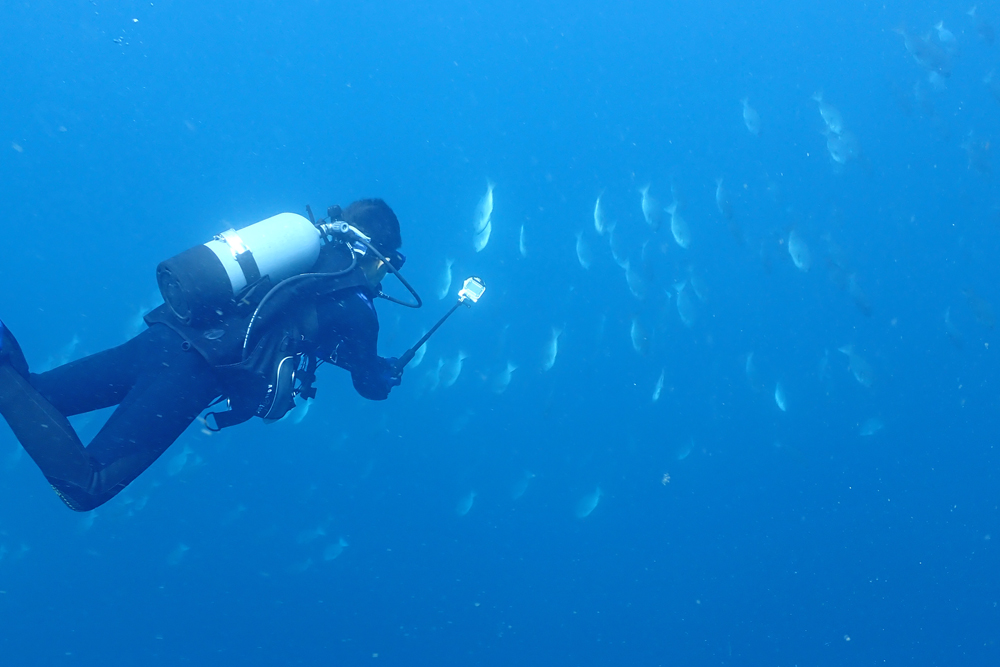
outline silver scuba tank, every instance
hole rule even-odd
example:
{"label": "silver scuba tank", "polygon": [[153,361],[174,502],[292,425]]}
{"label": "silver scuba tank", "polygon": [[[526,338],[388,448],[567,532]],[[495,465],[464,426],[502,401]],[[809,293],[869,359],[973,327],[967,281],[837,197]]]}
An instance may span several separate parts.
{"label": "silver scuba tank", "polygon": [[267,276],[272,286],[288,277],[308,271],[318,260],[323,240],[319,229],[305,217],[292,213],[282,213],[237,230],[227,230],[206,243],[187,250],[159,264],[157,268],[157,282],[165,303],[183,323],[192,324],[222,314],[224,308],[246,287]]}

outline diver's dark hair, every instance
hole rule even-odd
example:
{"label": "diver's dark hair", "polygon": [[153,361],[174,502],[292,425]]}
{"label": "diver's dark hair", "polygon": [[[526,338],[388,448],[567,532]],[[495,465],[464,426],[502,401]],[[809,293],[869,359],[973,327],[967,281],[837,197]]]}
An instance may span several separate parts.
{"label": "diver's dark hair", "polygon": [[383,253],[388,253],[399,249],[402,244],[398,219],[390,207],[381,199],[363,199],[351,203],[343,212],[343,219],[369,236],[372,240],[373,245]]}

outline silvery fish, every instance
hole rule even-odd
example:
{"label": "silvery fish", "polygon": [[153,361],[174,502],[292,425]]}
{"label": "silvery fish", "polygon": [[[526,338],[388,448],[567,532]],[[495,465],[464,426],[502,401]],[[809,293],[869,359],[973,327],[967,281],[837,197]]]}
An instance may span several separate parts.
{"label": "silvery fish", "polygon": [[757,111],[749,105],[748,98],[743,98],[741,102],[743,110],[743,117],[745,125],[749,132],[755,136],[760,136],[761,132],[761,120]]}
{"label": "silvery fish", "polygon": [[[427,344],[426,342],[418,348],[408,366],[411,368],[415,368],[421,364],[426,354],[427,350]],[[420,336],[427,332],[425,331]]]}
{"label": "silvery fish", "polygon": [[543,370],[548,371],[554,366],[558,353],[558,343],[559,339],[562,334],[562,329],[553,327],[551,337],[547,344],[544,352],[543,365]]}
{"label": "silvery fish", "polygon": [[439,299],[445,299],[450,293],[453,280],[452,270],[455,260],[448,258],[445,262],[445,267],[439,282],[437,293]]}
{"label": "silvery fish", "polygon": [[511,493],[512,500],[516,500],[523,496],[526,491],[531,480],[535,478],[535,474],[529,471],[526,471],[514,486]]}
{"label": "silvery fish", "polygon": [[646,223],[652,228],[654,232],[658,230],[662,221],[662,210],[657,200],[649,194],[650,186],[648,184],[640,190],[641,198],[641,209]]}
{"label": "silvery fish", "polygon": [[819,112],[829,131],[838,135],[842,133],[844,129],[842,117],[838,109],[824,100],[822,91],[818,91],[813,94],[812,98],[818,105]]}
{"label": "silvery fish", "polygon": [[861,426],[859,430],[859,435],[863,437],[869,437],[874,435],[884,428],[884,424],[881,419],[874,417],[865,421]]}
{"label": "silvery fish", "polygon": [[690,245],[691,241],[690,230],[686,222],[678,211],[678,203],[675,201],[665,209],[670,216],[671,224],[671,232],[675,241],[680,248],[687,249]]}
{"label": "silvery fish", "polygon": [[633,317],[632,322],[630,335],[633,348],[637,353],[644,356],[648,353],[649,347],[649,335],[641,323],[638,317]]}
{"label": "silvery fish", "polygon": [[507,362],[505,369],[499,373],[494,382],[494,392],[501,395],[508,387],[512,379],[512,373],[519,367],[511,362]]}
{"label": "silvery fish", "polygon": [[665,373],[662,369],[661,372],[655,384],[652,396],[652,402],[657,402],[661,395],[664,384],[665,377]]}
{"label": "silvery fish", "polygon": [[472,508],[476,495],[475,491],[471,491],[460,500],[456,508],[456,511],[459,516],[466,516]]}
{"label": "silvery fish", "polygon": [[603,494],[599,486],[594,492],[586,495],[577,503],[576,512],[577,518],[583,519],[590,515],[597,506],[602,495]]}
{"label": "silvery fish", "polygon": [[875,378],[874,370],[868,362],[856,352],[853,345],[846,345],[839,348],[839,351],[847,356],[848,360],[849,369],[856,379],[862,386],[871,387]]}
{"label": "silvery fish", "polygon": [[626,259],[624,268],[627,282],[630,291],[634,297],[641,300],[646,297],[646,284],[640,273],[633,268],[630,261]]}
{"label": "silvery fish", "polygon": [[337,543],[329,545],[325,548],[323,555],[324,561],[328,562],[334,560],[341,555],[349,544],[341,536]]}
{"label": "silvery fish", "polygon": [[484,228],[474,236],[473,243],[475,251],[478,252],[482,251],[488,243],[491,235],[492,227],[491,221],[488,220]]}
{"label": "silvery fish", "polygon": [[728,193],[723,186],[723,178],[720,177],[716,179],[717,186],[715,194],[717,208],[721,215],[728,220],[733,219],[733,208]]}
{"label": "silvery fish", "polygon": [[787,242],[788,251],[796,268],[804,272],[808,272],[811,266],[811,255],[808,246],[802,237],[793,229],[789,234]]}
{"label": "silvery fish", "polygon": [[584,238],[583,232],[577,232],[575,248],[578,261],[581,267],[585,269],[589,269],[592,261],[590,249]]}
{"label": "silvery fish", "polygon": [[493,199],[494,185],[491,181],[488,181],[488,188],[486,193],[481,199],[477,206],[475,216],[473,230],[477,235],[484,231],[490,221],[494,205]]}
{"label": "silvery fish", "polygon": [[774,395],[774,399],[777,405],[782,412],[787,412],[787,396],[784,388],[780,380],[776,385]]}
{"label": "silvery fish", "polygon": [[621,233],[613,226],[608,228],[609,245],[613,259],[622,269],[627,269],[629,261],[627,257],[627,251]]}
{"label": "silvery fish", "polygon": [[601,204],[601,197],[599,196],[596,201],[594,211],[594,225],[595,229],[599,235],[603,235],[606,229],[605,216]]}
{"label": "silvery fish", "polygon": [[676,302],[677,309],[681,320],[685,327],[690,328],[693,326],[697,318],[697,311],[692,289],[689,289],[688,281],[683,281],[674,286],[677,293]]}
{"label": "silvery fish", "polygon": [[443,387],[446,388],[453,386],[457,381],[462,371],[464,360],[469,357],[463,351],[459,351],[455,358],[443,364],[441,368],[440,380]]}

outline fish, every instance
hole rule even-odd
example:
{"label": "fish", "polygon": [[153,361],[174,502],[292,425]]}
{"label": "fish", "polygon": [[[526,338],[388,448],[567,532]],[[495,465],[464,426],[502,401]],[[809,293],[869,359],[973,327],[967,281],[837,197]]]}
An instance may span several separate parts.
{"label": "fish", "polygon": [[192,455],[193,451],[189,445],[185,443],[181,451],[170,459],[167,472],[169,476],[174,476],[180,473],[187,465]]}
{"label": "fish", "polygon": [[441,386],[448,388],[454,385],[457,381],[461,373],[464,361],[469,357],[464,352],[459,351],[452,361],[444,363],[441,369]]}
{"label": "fish", "polygon": [[512,490],[511,495],[512,500],[516,500],[523,496],[527,490],[530,482],[537,475],[527,470],[515,484]]}
{"label": "fish", "polygon": [[843,133],[844,129],[843,121],[840,111],[835,107],[824,100],[823,91],[817,91],[812,95],[812,99],[817,103],[819,112],[829,132],[839,135]]}
{"label": "fish", "polygon": [[811,266],[811,255],[807,244],[798,232],[793,229],[789,234],[787,243],[788,251],[796,268],[803,272],[808,272]]}
{"label": "fish", "polygon": [[473,226],[474,234],[473,245],[476,252],[482,251],[487,245],[491,236],[492,226],[491,218],[494,206],[494,201],[493,194],[495,185],[489,180],[487,191],[478,204],[476,210]]}
{"label": "fish", "polygon": [[678,203],[675,201],[664,210],[669,214],[671,222],[670,225],[672,235],[677,245],[684,249],[688,249],[691,242],[690,230],[686,222],[678,211]]}
{"label": "fish", "polygon": [[827,145],[827,149],[831,159],[837,164],[842,165],[853,159],[857,158],[860,154],[860,145],[855,135],[849,131],[845,131],[839,134],[831,131],[826,131]]}
{"label": "fish", "polygon": [[633,348],[640,355],[645,356],[649,350],[649,334],[641,323],[638,317],[633,317],[632,320],[630,336]]}
{"label": "fish", "polygon": [[860,312],[867,317],[872,316],[872,307],[865,292],[858,281],[856,273],[853,273],[848,276],[848,291],[855,305]]}
{"label": "fish", "polygon": [[676,456],[677,460],[680,461],[686,459],[690,455],[693,450],[695,445],[693,437],[686,444],[681,446],[678,450]]}
{"label": "fish", "polygon": [[45,363],[38,369],[38,372],[44,372],[67,364],[81,356],[78,353],[81,340],[78,335],[74,334],[69,342],[60,348],[58,352],[49,356]]}
{"label": "fish", "polygon": [[943,20],[935,24],[934,28],[937,32],[938,40],[947,51],[952,52],[956,50],[957,43],[954,34],[944,26]]}
{"label": "fish", "polygon": [[905,28],[901,27],[894,30],[904,39],[904,46],[916,62],[930,72],[935,72],[944,77],[949,77],[951,73],[951,61],[947,52],[931,40],[929,34],[923,37],[912,36]]}
{"label": "fish", "polygon": [[293,423],[296,424],[301,424],[307,415],[314,401],[310,399],[306,398],[302,404],[298,405],[291,411]]}
{"label": "fish", "polygon": [[965,13],[974,21],[977,33],[987,44],[992,46],[995,40],[995,32],[993,26],[980,15],[976,13],[977,6],[974,6]]}
{"label": "fish", "polygon": [[991,174],[990,152],[991,142],[987,139],[981,139],[971,130],[959,147],[966,151],[967,163],[967,168],[976,171],[981,174],[986,175]]}
{"label": "fish", "polygon": [[440,301],[447,298],[450,293],[453,280],[453,273],[452,271],[455,260],[449,258],[445,260],[445,267],[438,284],[437,295]]}
{"label": "fish", "polygon": [[[94,524],[98,514],[96,510],[92,510],[83,515],[78,527],[78,532],[87,532]],[[3,552],[0,550],[0,560],[3,560]]]}
{"label": "fish", "polygon": [[728,220],[732,220],[734,216],[733,208],[728,193],[723,186],[723,177],[716,178],[717,185],[715,195],[717,209],[722,216]]}
{"label": "fish", "polygon": [[520,228],[519,239],[519,252],[521,257],[523,258],[527,257],[527,250],[525,238],[525,226],[522,224]]}
{"label": "fish", "polygon": [[577,232],[575,248],[578,261],[581,267],[586,270],[589,270],[592,260],[590,249],[584,238],[583,232]]}
{"label": "fish", "polygon": [[614,260],[621,268],[625,269],[629,262],[623,239],[621,233],[616,231],[616,227],[612,226],[608,228],[609,245],[612,256]]}
{"label": "fish", "polygon": [[660,399],[662,392],[664,384],[665,376],[665,371],[661,369],[661,372],[654,386],[654,389],[652,395],[652,402],[656,402]]}
{"label": "fish", "polygon": [[707,303],[708,287],[704,280],[699,276],[692,273],[688,279],[688,283],[698,300],[703,303]]}
{"label": "fish", "polygon": [[950,310],[950,306],[948,306],[944,314],[944,320],[946,333],[949,339],[957,349],[963,349],[964,345],[964,340],[960,332],[951,319]]}
{"label": "fish", "polygon": [[639,271],[634,269],[630,261],[626,260],[624,268],[625,272],[626,281],[630,291],[635,298],[641,300],[645,299],[647,292],[646,283]]}
{"label": "fish", "polygon": [[477,495],[475,491],[471,491],[460,500],[456,508],[456,513],[460,516],[466,516],[470,511],[473,505],[475,497]]}
{"label": "fish", "polygon": [[658,202],[653,196],[649,194],[650,185],[647,185],[640,190],[641,196],[641,209],[646,223],[652,228],[654,232],[658,230],[662,221],[662,211]]}
{"label": "fish", "polygon": [[508,387],[512,379],[512,375],[515,370],[517,370],[518,366],[508,361],[504,370],[500,372],[494,381],[494,392],[501,395]]}
{"label": "fish", "polygon": [[304,530],[298,534],[296,541],[301,545],[309,544],[327,535],[326,529],[327,525],[325,523],[313,528]]}
{"label": "fish", "polygon": [[[408,365],[409,368],[415,368],[421,364],[426,354],[428,342],[426,342],[417,349]],[[424,330],[421,337],[427,332]]]}
{"label": "fish", "polygon": [[603,236],[606,229],[606,224],[604,212],[601,206],[601,196],[598,196],[596,201],[593,215],[594,219],[594,227],[598,234]]}
{"label": "fish", "polygon": [[821,383],[830,380],[830,360],[829,349],[825,347],[823,355],[818,362],[817,371],[817,376]]}
{"label": "fish", "polygon": [[178,565],[184,558],[186,554],[191,548],[187,545],[180,542],[170,553],[167,558],[168,565],[174,566]]}
{"label": "fish", "polygon": [[978,295],[970,288],[962,289],[962,293],[966,298],[967,302],[974,315],[977,322],[989,329],[993,329],[995,325],[995,318],[993,309],[991,303]]}
{"label": "fish", "polygon": [[323,559],[328,562],[334,560],[344,553],[345,548],[350,545],[345,541],[343,537],[340,537],[336,543],[328,545],[324,550],[323,555]]}
{"label": "fish", "polygon": [[869,437],[874,435],[884,428],[884,424],[882,420],[876,417],[868,419],[860,426],[859,435],[863,437]]}
{"label": "fish", "polygon": [[741,99],[743,120],[748,131],[755,136],[759,137],[761,134],[761,120],[758,113],[749,103],[748,98]]}
{"label": "fish", "polygon": [[787,397],[785,389],[782,383],[780,381],[776,383],[774,394],[775,403],[782,412],[787,412]]}
{"label": "fish", "polygon": [[854,345],[846,345],[838,348],[840,352],[847,356],[849,369],[858,383],[865,387],[871,387],[875,378],[874,370],[868,362],[859,354],[855,350]]}
{"label": "fish", "polygon": [[582,519],[587,517],[592,513],[599,503],[602,493],[600,487],[597,487],[595,491],[586,495],[578,501],[576,508],[576,514],[577,518]]}
{"label": "fish", "polygon": [[697,319],[697,310],[693,294],[693,289],[688,289],[688,281],[682,281],[674,286],[677,293],[676,304],[679,316],[685,327],[690,328],[694,325]]}
{"label": "fish", "polygon": [[488,221],[482,231],[478,232],[474,237],[473,242],[473,246],[476,252],[481,252],[487,245],[491,236],[492,226],[491,221]]}
{"label": "fish", "polygon": [[983,77],[983,82],[987,87],[996,102],[1000,103],[1000,79],[995,75],[995,71],[992,70]]}
{"label": "fish", "polygon": [[494,206],[493,192],[495,187],[492,181],[488,181],[488,188],[486,193],[481,199],[477,206],[474,221],[473,230],[476,235],[481,234],[489,226]]}
{"label": "fish", "polygon": [[745,375],[750,386],[755,392],[760,390],[763,384],[759,381],[757,367],[754,359],[755,353],[752,351],[745,356],[744,367]]}
{"label": "fish", "polygon": [[436,367],[428,372],[426,376],[426,380],[427,388],[433,391],[439,387],[441,382],[441,373],[445,363],[443,358],[439,358]]}
{"label": "fish", "polygon": [[553,327],[551,337],[546,346],[544,351],[543,366],[544,371],[551,370],[555,363],[558,352],[558,345],[559,339],[562,334],[562,328]]}

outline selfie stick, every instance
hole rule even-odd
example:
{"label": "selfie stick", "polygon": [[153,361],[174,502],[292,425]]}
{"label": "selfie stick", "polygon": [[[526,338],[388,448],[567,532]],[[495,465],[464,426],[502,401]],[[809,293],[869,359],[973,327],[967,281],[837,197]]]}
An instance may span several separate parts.
{"label": "selfie stick", "polygon": [[397,360],[395,367],[398,373],[412,360],[416,353],[445,321],[464,303],[469,306],[479,300],[485,292],[485,284],[480,278],[476,277],[467,278],[458,294],[458,301],[439,319],[437,323]]}

